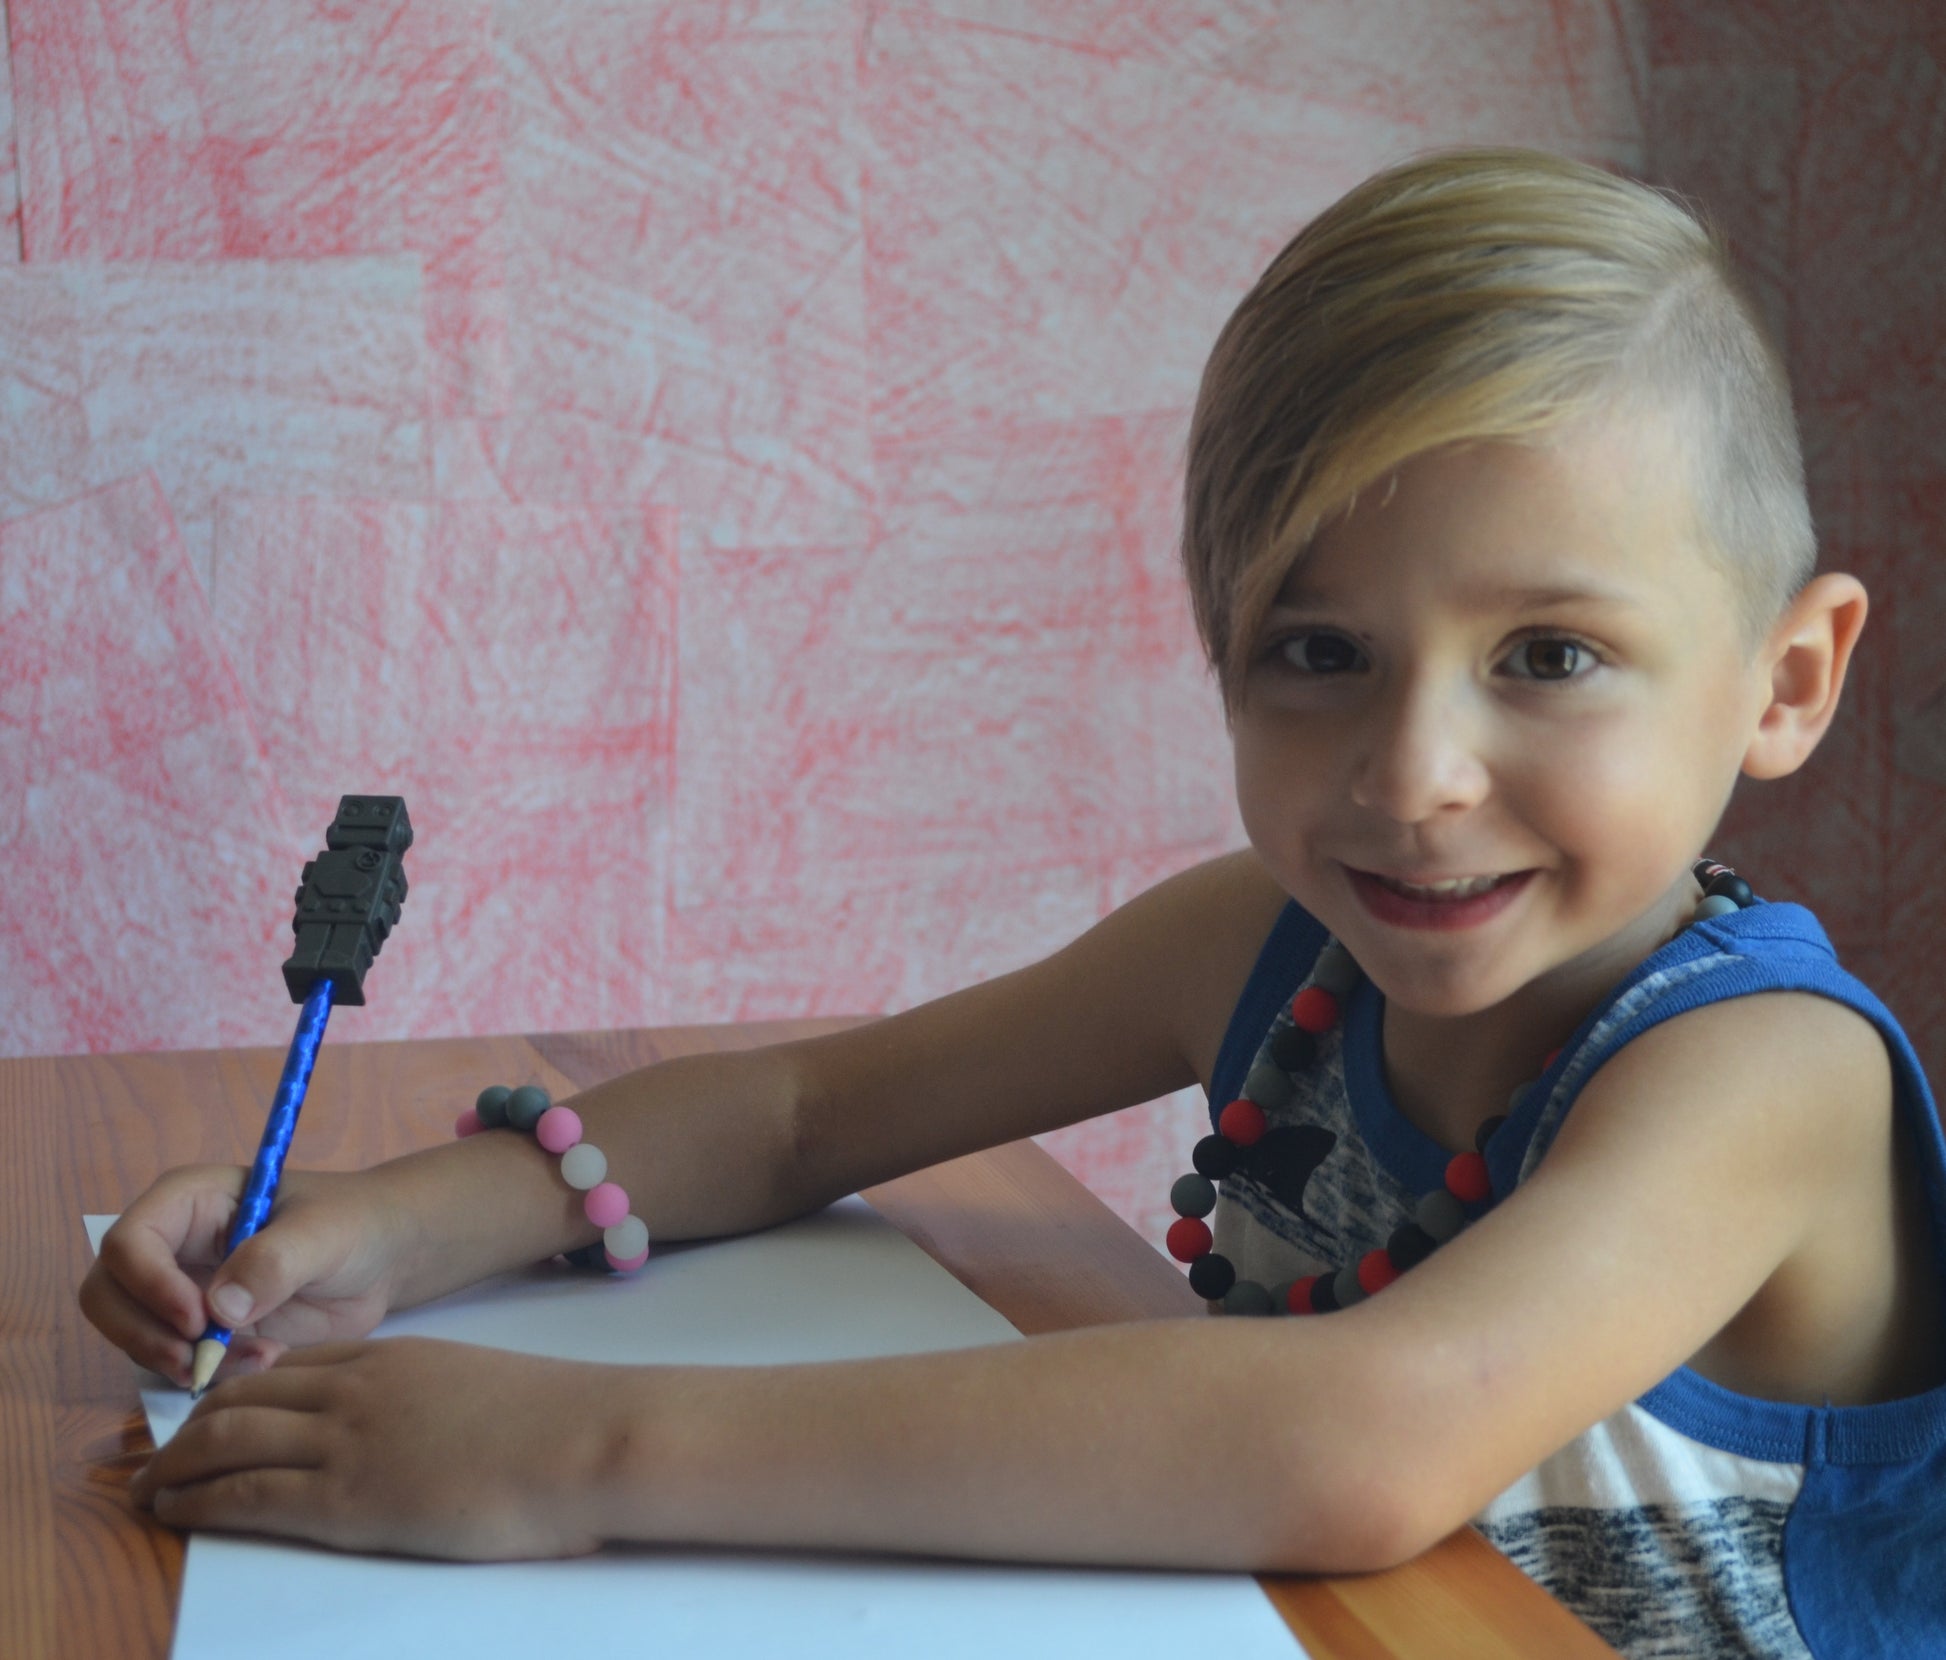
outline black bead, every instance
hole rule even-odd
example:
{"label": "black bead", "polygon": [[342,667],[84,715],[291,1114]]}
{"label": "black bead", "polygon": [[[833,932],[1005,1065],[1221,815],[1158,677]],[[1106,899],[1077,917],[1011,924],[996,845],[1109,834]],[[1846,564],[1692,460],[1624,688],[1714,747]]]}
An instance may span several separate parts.
{"label": "black bead", "polygon": [[1476,1129],[1475,1142],[1475,1151],[1484,1154],[1488,1142],[1496,1131],[1507,1122],[1506,1114],[1490,1116]]}
{"label": "black bead", "polygon": [[1408,1221],[1394,1230],[1388,1240],[1386,1248],[1388,1256],[1395,1268],[1403,1273],[1420,1263],[1436,1249],[1437,1241],[1415,1222]]}
{"label": "black bead", "polygon": [[1241,1160],[1242,1150],[1224,1136],[1213,1134],[1203,1138],[1196,1143],[1192,1153],[1192,1164],[1197,1173],[1213,1181],[1221,1181],[1233,1173]]}
{"label": "black bead", "polygon": [[1237,1280],[1235,1270],[1227,1258],[1212,1252],[1198,1258],[1189,1266],[1188,1277],[1192,1289],[1200,1296],[1209,1301],[1220,1300]]}
{"label": "black bead", "polygon": [[1740,908],[1749,907],[1756,897],[1749,883],[1733,871],[1725,871],[1712,879],[1704,889],[1706,896],[1718,896],[1730,898]]}
{"label": "black bead", "polygon": [[1313,1311],[1317,1313],[1326,1313],[1336,1311],[1339,1307],[1333,1287],[1334,1273],[1329,1271],[1318,1276],[1312,1288],[1311,1298]]}
{"label": "black bead", "polygon": [[1271,1042],[1270,1053],[1275,1065],[1288,1072],[1302,1071],[1310,1067],[1316,1059],[1316,1037],[1310,1032],[1293,1024],[1281,1030]]}

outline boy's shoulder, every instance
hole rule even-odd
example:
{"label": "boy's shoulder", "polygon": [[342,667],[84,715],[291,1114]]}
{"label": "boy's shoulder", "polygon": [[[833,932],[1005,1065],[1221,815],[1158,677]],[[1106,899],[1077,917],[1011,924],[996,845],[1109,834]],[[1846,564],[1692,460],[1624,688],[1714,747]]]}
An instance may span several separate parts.
{"label": "boy's shoulder", "polygon": [[1718,1080],[1743,1068],[1774,1070],[1778,1054],[1809,1050],[1816,1063],[1790,1077],[1777,1105],[1796,1099],[1815,1104],[1829,1084],[1862,1071],[1890,1079],[1884,1037],[1865,1013],[1810,986],[1756,983],[1743,992],[1681,1006],[1647,1027],[1630,1042],[1609,1048],[1591,1079],[1611,1079],[1617,1070],[1630,1067],[1656,1079],[1668,1074],[1691,1081]]}
{"label": "boy's shoulder", "polygon": [[[1791,1119],[1807,1142],[1890,1121],[1894,1070],[1876,998],[1841,967],[1816,917],[1796,904],[1774,904],[1750,908],[1699,924],[1648,963],[1591,1019],[1583,1081],[1550,1104],[1558,1110],[1589,1097],[1621,1117],[1693,1114],[1699,1096],[1715,1101],[1754,1092],[1772,1140],[1784,1137]],[[1530,1163],[1548,1140],[1544,1133],[1529,1152]]]}
{"label": "boy's shoulder", "polygon": [[1122,964],[1122,972],[1141,982],[1151,1007],[1169,1012],[1183,1051],[1206,1088],[1234,1009],[1267,938],[1290,899],[1252,850],[1245,849],[1211,859],[1167,878],[1121,907],[1097,933]]}
{"label": "boy's shoulder", "polygon": [[1640,967],[1589,1020],[1590,1077],[1630,1051],[1632,1065],[1651,1073],[1686,1072],[1692,1080],[1759,1063],[1799,1046],[1811,1035],[1821,1064],[1795,1080],[1787,1095],[1815,1102],[1836,1076],[1890,1077],[1886,1044],[1897,1035],[1890,1016],[1872,992],[1842,966],[1825,931],[1811,912],[1794,903],[1772,903],[1701,921]]}
{"label": "boy's shoulder", "polygon": [[[1687,1359],[1694,1371],[1740,1393],[1785,1400],[1871,1400],[1938,1381],[1936,1283],[1910,1127],[1900,1125],[1894,1067],[1885,1035],[1862,1010],[1819,989],[1773,983],[1683,1009],[1605,1054],[1540,1168],[1559,1176],[1575,1166],[1637,1193],[1669,1229],[1696,1228],[1700,1218],[1774,1240],[1776,1255],[1724,1325]],[[1860,1312],[1889,1304],[1902,1286],[1909,1303],[1903,1321],[1873,1323]],[[1706,1225],[1694,1236],[1700,1249],[1712,1232]]]}
{"label": "boy's shoulder", "polygon": [[1254,954],[1281,912],[1292,902],[1253,849],[1243,848],[1208,860],[1184,870],[1156,885],[1134,903],[1151,902],[1200,919],[1206,931],[1235,945],[1248,944]]}

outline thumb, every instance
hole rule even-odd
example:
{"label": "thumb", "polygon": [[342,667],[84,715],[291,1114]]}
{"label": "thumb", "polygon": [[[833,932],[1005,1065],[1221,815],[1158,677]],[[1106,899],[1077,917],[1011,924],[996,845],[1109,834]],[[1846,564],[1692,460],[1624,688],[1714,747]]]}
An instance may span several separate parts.
{"label": "thumb", "polygon": [[305,1268],[292,1260],[283,1240],[270,1231],[250,1238],[227,1258],[210,1281],[205,1295],[213,1317],[233,1330],[270,1313],[286,1302],[307,1276]]}
{"label": "thumb", "polygon": [[255,1306],[255,1300],[251,1292],[241,1283],[233,1279],[220,1284],[212,1283],[208,1291],[208,1304],[215,1320],[233,1329],[248,1323]]}

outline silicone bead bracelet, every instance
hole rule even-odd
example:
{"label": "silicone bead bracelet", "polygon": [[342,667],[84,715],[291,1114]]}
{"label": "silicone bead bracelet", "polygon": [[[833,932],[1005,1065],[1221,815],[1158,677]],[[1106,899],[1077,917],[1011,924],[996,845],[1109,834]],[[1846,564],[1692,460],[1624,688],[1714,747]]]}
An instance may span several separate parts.
{"label": "silicone bead bracelet", "polygon": [[474,1105],[461,1112],[455,1122],[456,1137],[464,1138],[488,1129],[506,1128],[532,1134],[544,1150],[559,1157],[561,1174],[571,1187],[584,1194],[583,1211],[589,1221],[604,1231],[601,1243],[565,1253],[568,1260],[582,1266],[605,1267],[620,1274],[637,1271],[651,1254],[647,1224],[631,1211],[627,1194],[620,1185],[607,1179],[607,1160],[600,1150],[583,1139],[583,1126],[578,1114],[570,1107],[553,1105],[547,1091],[533,1084],[516,1087],[492,1086],[482,1091]]}

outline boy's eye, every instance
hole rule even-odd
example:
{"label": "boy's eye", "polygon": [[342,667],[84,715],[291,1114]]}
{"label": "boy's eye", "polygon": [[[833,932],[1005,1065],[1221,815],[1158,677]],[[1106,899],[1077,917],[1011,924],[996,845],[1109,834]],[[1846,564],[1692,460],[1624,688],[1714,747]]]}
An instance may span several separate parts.
{"label": "boy's eye", "polygon": [[1310,631],[1285,637],[1276,648],[1278,656],[1290,666],[1308,674],[1331,675],[1349,672],[1359,667],[1360,649],[1343,635],[1319,631]]}
{"label": "boy's eye", "polygon": [[1589,649],[1575,640],[1556,637],[1535,637],[1520,642],[1506,659],[1506,668],[1517,677],[1543,681],[1564,681],[1576,678],[1593,666],[1595,658]]}

